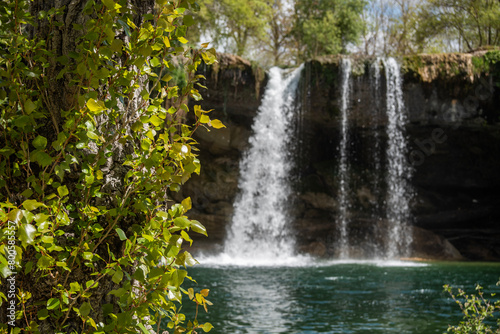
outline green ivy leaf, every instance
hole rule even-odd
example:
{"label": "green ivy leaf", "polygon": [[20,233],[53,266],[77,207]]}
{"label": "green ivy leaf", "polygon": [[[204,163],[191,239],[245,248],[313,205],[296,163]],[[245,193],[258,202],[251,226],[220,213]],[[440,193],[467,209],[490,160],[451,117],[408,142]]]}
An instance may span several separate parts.
{"label": "green ivy leaf", "polygon": [[201,117],[199,119],[200,123],[204,124],[209,122],[210,120],[209,116],[205,115],[201,115]]}
{"label": "green ivy leaf", "polygon": [[37,312],[37,316],[39,320],[44,320],[49,317],[49,314],[48,309],[42,309]]}
{"label": "green ivy leaf", "polygon": [[52,164],[53,160],[51,156],[48,154],[44,152],[40,151],[36,152],[35,153],[35,161],[36,161],[44,168],[49,165]]}
{"label": "green ivy leaf", "polygon": [[79,309],[81,316],[85,318],[86,317],[88,316],[91,310],[91,306],[90,303],[86,302],[82,303],[82,304]]}
{"label": "green ivy leaf", "polygon": [[81,289],[81,287],[79,283],[77,282],[71,282],[70,285],[70,292],[79,292]]}
{"label": "green ivy leaf", "polygon": [[0,154],[6,157],[8,157],[16,152],[15,151],[15,150],[9,147],[5,147],[1,149],[0,150]]}
{"label": "green ivy leaf", "polygon": [[13,121],[14,125],[18,127],[19,128],[23,128],[30,123],[31,123],[31,119],[30,117],[26,115],[23,115],[17,118]]}
{"label": "green ivy leaf", "polygon": [[174,219],[174,224],[179,227],[184,228],[191,226],[191,221],[185,217],[179,217]]}
{"label": "green ivy leaf", "polygon": [[33,261],[30,261],[26,264],[24,272],[25,274],[26,275],[30,273],[33,267]]}
{"label": "green ivy leaf", "polygon": [[33,225],[29,224],[21,224],[18,231],[19,233],[19,238],[23,244],[29,244],[33,243],[35,237],[35,233],[37,232],[36,228]]}
{"label": "green ivy leaf", "polygon": [[110,47],[112,51],[122,54],[121,53],[123,45],[123,41],[119,39],[114,39],[112,42]]}
{"label": "green ivy leaf", "polygon": [[186,252],[185,252],[182,254],[184,258],[184,265],[187,266],[193,266],[199,262],[195,260],[190,253]]}
{"label": "green ivy leaf", "polygon": [[120,297],[124,295],[127,291],[127,290],[123,288],[120,288],[116,290],[112,290],[109,294],[111,295],[115,295],[116,297]]}
{"label": "green ivy leaf", "polygon": [[88,131],[87,134],[88,138],[92,139],[93,140],[99,140],[99,136],[94,132],[92,131]]}
{"label": "green ivy leaf", "polygon": [[32,143],[35,148],[40,149],[45,149],[45,148],[47,145],[47,139],[44,137],[39,135],[34,139]]}
{"label": "green ivy leaf", "polygon": [[191,227],[193,231],[204,235],[208,237],[208,235],[206,229],[199,221],[195,220],[191,220]]}
{"label": "green ivy leaf", "polygon": [[160,60],[156,57],[152,57],[152,59],[150,61],[150,65],[153,67],[159,67],[161,64]]}
{"label": "green ivy leaf", "polygon": [[36,106],[33,102],[32,100],[27,100],[24,105],[24,109],[29,116],[34,110],[36,110]]}
{"label": "green ivy leaf", "polygon": [[115,230],[117,233],[121,241],[127,240],[126,234],[125,233],[122,229],[118,228],[115,229]]}
{"label": "green ivy leaf", "polygon": [[42,235],[41,241],[48,244],[52,244],[54,240],[53,236],[48,235],[44,235],[43,237]]}
{"label": "green ivy leaf", "polygon": [[188,233],[183,230],[182,229],[181,234],[182,238],[190,243],[191,246],[193,242],[193,240],[189,237]]}
{"label": "green ivy leaf", "polygon": [[192,207],[192,202],[190,197],[188,197],[184,199],[181,203],[181,204],[184,208],[185,212],[190,210]]}
{"label": "green ivy leaf", "polygon": [[90,280],[85,283],[86,285],[86,287],[87,289],[93,286],[93,288],[96,288],[97,287],[97,283],[96,285],[94,280]]}
{"label": "green ivy leaf", "polygon": [[20,222],[24,215],[23,214],[23,210],[18,209],[14,209],[9,212],[7,216],[9,220],[16,223],[17,225]]}
{"label": "green ivy leaf", "polygon": [[207,322],[208,323],[205,323],[202,327],[202,328],[204,332],[209,332],[212,328],[213,330],[213,325]]}
{"label": "green ivy leaf", "polygon": [[0,255],[0,273],[2,276],[2,277],[6,278],[12,274],[12,272],[6,258],[1,254]]}
{"label": "green ivy leaf", "polygon": [[212,119],[214,120],[210,120],[209,125],[212,126],[212,127],[218,129],[227,127],[221,122],[221,121],[217,119]]}
{"label": "green ivy leaf", "polygon": [[39,213],[40,214],[35,215],[34,219],[37,224],[42,225],[40,224],[45,223],[50,216],[45,214]]}
{"label": "green ivy leaf", "polygon": [[164,121],[155,115],[154,115],[150,118],[150,122],[156,127],[157,126],[159,126],[164,123]]}
{"label": "green ivy leaf", "polygon": [[29,211],[33,211],[40,207],[45,207],[45,205],[35,200],[25,200],[22,204],[22,205],[25,209]]}
{"label": "green ivy leaf", "polygon": [[52,310],[56,308],[60,305],[60,300],[56,298],[52,298],[48,300],[47,304],[47,308],[48,310]]}
{"label": "green ivy leaf", "polygon": [[104,102],[100,101],[97,101],[93,99],[89,99],[86,105],[90,112],[91,111],[93,113],[98,113],[106,109]]}
{"label": "green ivy leaf", "polygon": [[42,255],[38,261],[37,263],[37,267],[40,269],[48,269],[53,264],[54,260],[52,257],[44,255]]}
{"label": "green ivy leaf", "polygon": [[57,189],[58,193],[61,198],[68,195],[69,193],[68,189],[66,185],[62,185],[64,186],[59,186]]}
{"label": "green ivy leaf", "polygon": [[21,194],[22,196],[27,198],[31,197],[31,196],[33,193],[32,189],[29,188],[22,192]]}
{"label": "green ivy leaf", "polygon": [[112,281],[117,284],[121,282],[123,278],[124,274],[122,270],[117,270],[112,277]]}

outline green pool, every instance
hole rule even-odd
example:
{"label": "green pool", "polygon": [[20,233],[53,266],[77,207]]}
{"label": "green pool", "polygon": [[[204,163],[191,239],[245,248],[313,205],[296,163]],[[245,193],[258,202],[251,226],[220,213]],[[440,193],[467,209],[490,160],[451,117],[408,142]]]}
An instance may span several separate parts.
{"label": "green pool", "polygon": [[[198,266],[190,269],[190,275],[199,282],[195,289],[208,288],[210,292],[209,300],[214,303],[207,314],[203,312],[198,316],[201,322],[210,321],[215,327],[210,333],[312,333],[445,333],[449,324],[456,324],[461,318],[460,310],[447,293],[443,293],[443,285],[447,284],[473,291],[476,283],[480,284],[488,291],[500,291],[496,284],[500,276],[500,263],[430,263],[359,261],[355,262],[318,262],[304,266],[257,267],[219,266]],[[194,316],[194,310],[186,300],[184,310],[188,316]]]}

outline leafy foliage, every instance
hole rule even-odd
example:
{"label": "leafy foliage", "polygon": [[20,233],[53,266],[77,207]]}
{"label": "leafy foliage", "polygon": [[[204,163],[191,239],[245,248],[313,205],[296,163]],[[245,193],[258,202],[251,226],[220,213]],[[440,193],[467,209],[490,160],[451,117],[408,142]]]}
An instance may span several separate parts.
{"label": "leafy foliage", "polygon": [[[201,100],[196,69],[202,61],[208,64],[215,62],[215,50],[188,48],[186,11],[192,8],[194,1],[149,1],[153,10],[140,17],[127,0],[80,1],[84,11],[78,14],[84,21],[64,22],[65,7],[36,12],[28,0],[13,0],[4,3],[0,9],[0,133],[2,137],[0,152],[0,271],[4,279],[15,274],[18,290],[14,333],[84,332],[89,333],[136,333],[139,329],[146,334],[164,318],[175,332],[193,333],[198,327],[208,332],[213,326],[192,321],[187,324],[178,307],[183,295],[206,307],[208,290],[202,290],[200,297],[182,288],[183,280],[191,278],[184,268],[197,263],[191,254],[182,250],[183,243],[193,243],[188,232],[207,233],[202,223],[187,218],[185,214],[192,207],[189,197],[176,204],[169,203],[167,194],[180,188],[200,167],[192,134],[199,126],[219,128],[224,126],[198,106],[194,106],[193,124],[183,124],[181,116],[189,112],[188,99]],[[76,33],[75,48],[68,50],[54,49],[53,38],[65,29]],[[10,225],[16,226],[15,265],[8,262]],[[180,63],[186,79],[182,87],[172,84],[176,63]],[[64,109],[59,106],[54,91],[62,92]],[[7,300],[6,294],[0,291],[0,303]],[[1,327],[4,333],[8,328],[5,322]]]}
{"label": "leafy foliage", "polygon": [[500,2],[496,0],[347,0],[261,0],[257,1],[227,0],[220,1],[208,0],[199,0],[201,11],[193,14],[196,19],[195,39],[203,35],[212,39],[217,46],[226,51],[250,58],[263,64],[285,65],[296,64],[320,55],[354,52],[370,56],[381,55],[409,55],[417,53],[471,51],[479,49],[493,48],[500,45]]}
{"label": "leafy foliage", "polygon": [[436,38],[447,39],[451,38],[454,43],[458,45],[460,50],[471,51],[485,46],[500,45],[500,2],[496,0],[429,0],[420,13],[420,24],[418,30],[418,35],[422,44]]}
{"label": "leafy foliage", "polygon": [[[201,31],[212,37],[215,43],[229,51],[241,56],[247,56],[258,58],[262,62],[269,62],[276,65],[286,61],[290,62],[293,54],[295,62],[301,62],[309,57],[346,51],[347,44],[357,42],[364,25],[361,15],[366,4],[366,0],[323,0],[319,1],[303,0],[290,1],[276,0],[271,1],[265,0],[254,1],[232,0],[215,1],[211,0],[201,0],[200,4],[201,10],[197,15],[200,19],[198,23]],[[249,49],[250,45],[260,51],[252,53]],[[263,58],[263,54],[272,60]]]}
{"label": "leafy foliage", "polygon": [[367,3],[363,0],[298,0],[295,4],[295,23],[293,31],[293,35],[298,42],[300,55],[302,59],[328,54],[347,53],[347,47],[349,43],[356,43],[364,27],[361,15]]}
{"label": "leafy foliage", "polygon": [[247,1],[245,0],[203,0],[199,1],[201,8],[199,16],[202,18],[203,26],[201,27],[208,31],[216,44],[225,46],[229,51],[241,56],[246,55],[251,41],[256,39],[260,40],[265,36],[270,12],[268,1],[262,0]]}
{"label": "leafy foliage", "polygon": [[494,75],[500,75],[500,51],[487,51],[484,55],[477,57],[472,57],[472,62],[477,72],[490,72]]}
{"label": "leafy foliage", "polygon": [[[445,289],[459,306],[464,316],[464,318],[458,326],[449,326],[448,332],[460,334],[466,334],[471,333],[475,334],[500,333],[500,319],[497,312],[500,312],[500,300],[493,301],[485,298],[484,295],[483,289],[480,285],[476,285],[477,294],[467,294],[462,289],[458,289],[458,294],[454,294],[452,288],[448,285],[444,285]],[[497,325],[496,329],[485,323],[485,321],[495,319],[495,313]],[[500,286],[500,281],[496,284]],[[494,297],[495,293],[490,295]]]}

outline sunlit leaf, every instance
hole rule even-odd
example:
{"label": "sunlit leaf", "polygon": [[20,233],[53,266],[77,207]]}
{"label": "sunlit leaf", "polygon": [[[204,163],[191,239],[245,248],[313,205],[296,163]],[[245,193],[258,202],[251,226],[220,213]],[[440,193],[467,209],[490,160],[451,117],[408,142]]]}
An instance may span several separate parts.
{"label": "sunlit leaf", "polygon": [[198,233],[202,234],[206,236],[208,236],[206,229],[199,221],[195,220],[191,220],[191,226],[192,230]]}
{"label": "sunlit leaf", "polygon": [[97,113],[105,109],[106,109],[103,101],[97,101],[93,99],[89,99],[87,102],[87,107],[91,112],[96,113]]}
{"label": "sunlit leaf", "polygon": [[33,243],[35,237],[35,233],[37,232],[36,228],[33,225],[29,224],[22,224],[19,228],[19,239],[24,243],[29,244]]}
{"label": "sunlit leaf", "polygon": [[213,119],[211,120],[210,121],[210,125],[213,127],[217,129],[223,128],[227,127],[219,120],[217,119]]}
{"label": "sunlit leaf", "polygon": [[25,200],[22,205],[25,209],[31,211],[35,210],[40,207],[44,206],[46,205],[42,203],[35,200]]}
{"label": "sunlit leaf", "polygon": [[62,197],[66,196],[70,193],[69,192],[66,185],[62,185],[64,186],[59,186],[57,189],[59,196]]}
{"label": "sunlit leaf", "polygon": [[213,328],[212,324],[211,324],[207,322],[208,323],[205,323],[202,327],[202,328],[204,332],[209,332],[212,328],[213,330]]}

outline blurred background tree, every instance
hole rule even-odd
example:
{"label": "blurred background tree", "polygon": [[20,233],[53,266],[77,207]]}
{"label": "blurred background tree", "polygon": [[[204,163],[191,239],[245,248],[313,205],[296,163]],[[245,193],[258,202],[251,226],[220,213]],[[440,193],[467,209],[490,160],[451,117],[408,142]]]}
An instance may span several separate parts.
{"label": "blurred background tree", "polygon": [[195,13],[197,29],[191,29],[191,40],[196,41],[211,41],[221,51],[237,54],[255,61],[264,66],[279,65],[295,65],[307,59],[327,54],[352,53],[369,56],[405,55],[417,53],[466,52],[500,45],[500,1],[494,0],[295,0],[254,0],[250,1],[236,0],[199,0],[200,11]]}

